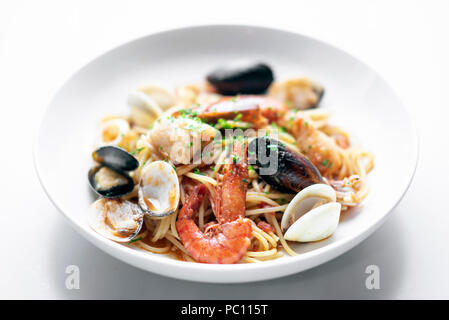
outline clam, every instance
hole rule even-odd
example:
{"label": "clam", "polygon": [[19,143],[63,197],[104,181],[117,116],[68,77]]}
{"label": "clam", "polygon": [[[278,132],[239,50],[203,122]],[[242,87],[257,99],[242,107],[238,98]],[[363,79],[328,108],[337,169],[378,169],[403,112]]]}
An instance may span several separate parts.
{"label": "clam", "polygon": [[130,117],[133,123],[141,127],[147,127],[151,125],[163,112],[157,103],[152,98],[148,96],[142,92],[137,91],[131,92],[128,96],[128,104],[131,108],[130,113]]}
{"label": "clam", "polygon": [[91,228],[101,235],[109,239],[119,242],[127,242],[131,240],[140,232],[143,222],[143,213],[139,206],[131,202],[113,199],[108,199],[100,198],[90,206],[88,216],[88,221]]}
{"label": "clam", "polygon": [[179,181],[175,170],[170,164],[164,161],[155,161],[143,166],[141,173],[141,178],[139,183],[138,200],[139,205],[148,215],[162,217],[174,213],[178,206],[180,197],[180,192]]}
{"label": "clam", "polygon": [[291,241],[306,242],[310,242],[322,240],[333,234],[338,226],[341,208],[341,204],[336,202],[332,202],[318,207],[310,211],[297,220],[286,232],[284,235],[284,239]]}
{"label": "clam", "polygon": [[281,101],[291,103],[293,108],[302,110],[317,107],[324,94],[324,90],[323,87],[307,78],[294,78],[280,83],[276,83],[271,86],[269,92],[269,96]]}
{"label": "clam", "polygon": [[237,61],[221,67],[213,71],[207,75],[207,80],[215,89],[219,93],[223,95],[250,94],[260,94],[266,91],[274,79],[272,69],[267,65],[262,63],[243,61]]}
{"label": "clam", "polygon": [[140,92],[142,92],[155,101],[163,112],[164,111],[165,111],[172,107],[175,103],[175,99],[173,95],[166,89],[162,87],[154,85],[148,85],[137,90]]}
{"label": "clam", "polygon": [[284,213],[281,222],[281,227],[284,231],[297,220],[306,213],[318,205],[336,201],[336,192],[333,188],[328,185],[324,184],[314,184],[304,189],[295,196],[291,201]]}
{"label": "clam", "polygon": [[100,127],[101,135],[101,141],[102,145],[118,145],[122,141],[123,137],[127,134],[130,129],[129,123],[125,119],[115,118],[102,122]]}
{"label": "clam", "polygon": [[294,192],[298,192],[311,185],[319,183],[325,183],[319,171],[311,161],[305,156],[289,149],[276,140],[268,137],[260,137],[251,141],[248,148],[248,155],[249,163],[255,165],[255,170],[263,180],[279,191],[289,193]]}
{"label": "clam", "polygon": [[130,113],[132,121],[137,125],[143,127],[148,127],[166,110],[173,106],[175,102],[174,96],[165,89],[161,87],[151,85],[139,89],[139,90],[132,92],[128,95],[128,104],[131,108],[131,113]]}
{"label": "clam", "polygon": [[120,148],[113,146],[104,146],[94,151],[92,155],[94,160],[100,164],[89,170],[88,177],[89,182],[94,191],[103,197],[108,198],[118,198],[131,192],[134,187],[134,182],[130,175],[125,171],[131,171],[136,169],[139,165],[138,161],[131,154]]}
{"label": "clam", "polygon": [[315,184],[304,189],[295,196],[289,204],[282,217],[281,223],[281,227],[285,232],[284,236],[286,240],[304,242],[318,241],[326,238],[333,234],[338,225],[341,208],[341,204],[336,202],[336,193],[334,189],[328,185],[324,184]]}

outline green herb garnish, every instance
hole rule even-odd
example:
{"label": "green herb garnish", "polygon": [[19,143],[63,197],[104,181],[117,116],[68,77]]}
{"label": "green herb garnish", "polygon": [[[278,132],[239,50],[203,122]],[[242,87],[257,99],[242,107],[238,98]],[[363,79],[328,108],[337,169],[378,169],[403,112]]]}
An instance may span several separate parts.
{"label": "green herb garnish", "polygon": [[203,173],[197,168],[195,168],[194,171],[194,173],[200,175],[204,175],[204,173]]}
{"label": "green herb garnish", "polygon": [[129,240],[129,244],[133,243],[134,242],[142,240],[142,237],[137,237],[139,238],[135,238],[130,241]]}
{"label": "green herb garnish", "polygon": [[136,155],[134,154],[138,153],[144,149],[145,149],[145,147],[141,147],[141,148],[136,149],[130,152],[131,155]]}

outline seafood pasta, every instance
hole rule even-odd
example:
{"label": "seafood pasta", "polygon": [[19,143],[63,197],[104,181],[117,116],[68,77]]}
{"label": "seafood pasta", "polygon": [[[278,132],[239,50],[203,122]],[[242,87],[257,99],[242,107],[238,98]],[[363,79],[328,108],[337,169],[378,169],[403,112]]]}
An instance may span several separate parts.
{"label": "seafood pasta", "polygon": [[171,92],[158,86],[146,86],[131,93],[128,98],[129,115],[108,115],[101,121],[98,145],[92,155],[96,163],[87,176],[91,187],[100,196],[90,207],[88,218],[90,226],[98,233],[114,241],[154,253],[166,254],[184,261],[207,263],[249,263],[275,259],[284,255],[297,255],[290,245],[294,242],[307,242],[318,241],[331,236],[337,228],[341,213],[358,205],[368,195],[367,174],[373,167],[373,155],[352,143],[348,133],[329,122],[330,115],[318,108],[325,90],[320,85],[306,78],[295,78],[275,83],[272,69],[265,64],[245,62],[227,65],[210,73],[204,83],[184,85]]}

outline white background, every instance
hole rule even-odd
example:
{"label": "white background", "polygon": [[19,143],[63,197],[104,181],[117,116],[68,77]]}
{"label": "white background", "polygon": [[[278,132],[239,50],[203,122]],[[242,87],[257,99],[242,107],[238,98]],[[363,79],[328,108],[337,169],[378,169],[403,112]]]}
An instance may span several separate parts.
{"label": "white background", "polygon": [[[74,298],[171,298],[258,299],[353,298],[374,299],[449,298],[449,141],[448,127],[449,49],[449,1],[242,1],[91,1],[0,1],[0,144],[1,148],[0,167],[0,225],[2,237],[0,244],[0,298]],[[377,232],[353,250],[326,264],[300,274],[271,281],[237,285],[211,285],[174,280],[139,270],[109,256],[90,244],[74,231],[52,205],[40,187],[32,162],[32,144],[45,108],[62,83],[74,72],[94,57],[124,42],[153,32],[176,27],[212,23],[253,24],[295,31],[330,43],[356,56],[377,70],[397,92],[418,124],[420,137],[420,158],[415,178],[408,192],[387,221]],[[66,290],[65,285],[65,267],[72,264],[79,265],[81,272],[81,290]],[[379,265],[381,272],[381,290],[365,289],[365,267],[371,264]]]}

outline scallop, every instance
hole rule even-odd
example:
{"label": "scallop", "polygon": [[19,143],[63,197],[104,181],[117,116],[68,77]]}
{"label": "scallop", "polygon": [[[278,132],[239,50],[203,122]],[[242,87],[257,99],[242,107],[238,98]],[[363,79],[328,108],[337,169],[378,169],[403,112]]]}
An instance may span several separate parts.
{"label": "scallop", "polygon": [[135,238],[140,231],[143,223],[143,219],[144,215],[139,206],[128,201],[116,200],[100,198],[89,207],[88,221],[91,228],[101,235],[109,239],[119,242],[127,242]]}
{"label": "scallop", "polygon": [[[196,161],[195,156],[201,147],[201,143],[207,144],[211,142],[217,134],[218,130],[211,126],[202,122],[189,118],[161,117],[154,125],[148,137],[149,143],[165,157],[169,157],[174,163],[191,164],[192,160]],[[193,146],[189,146],[191,142]]]}
{"label": "scallop", "polygon": [[293,198],[283,215],[281,222],[281,228],[286,231],[284,236],[287,240],[303,242],[316,241],[326,238],[334,232],[338,225],[341,207],[340,203],[336,203],[336,193],[334,189],[328,185],[324,184],[314,184],[304,189]]}
{"label": "scallop", "polygon": [[148,215],[161,217],[169,215],[175,212],[178,206],[180,197],[180,192],[179,181],[175,170],[170,164],[164,161],[155,161],[146,165],[142,168],[141,177],[139,184],[138,198],[138,202],[140,206]]}

